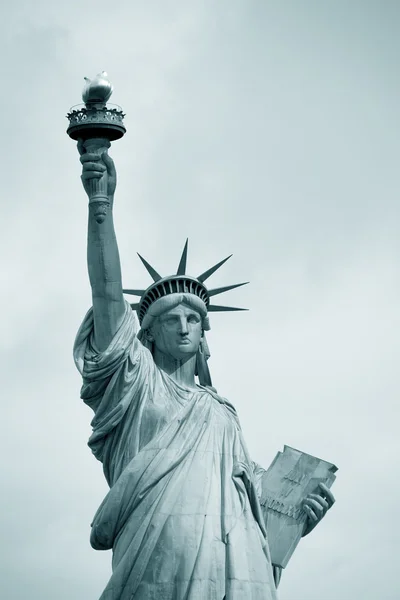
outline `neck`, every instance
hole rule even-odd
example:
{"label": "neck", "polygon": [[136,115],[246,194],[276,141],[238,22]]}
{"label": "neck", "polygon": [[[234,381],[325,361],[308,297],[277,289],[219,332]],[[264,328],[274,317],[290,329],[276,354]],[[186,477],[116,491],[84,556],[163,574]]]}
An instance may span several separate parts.
{"label": "neck", "polygon": [[169,355],[165,354],[155,347],[154,346],[153,356],[155,364],[166,373],[171,376],[172,379],[178,383],[194,388],[196,386],[195,381],[195,377],[196,355],[193,355],[187,358],[180,360]]}

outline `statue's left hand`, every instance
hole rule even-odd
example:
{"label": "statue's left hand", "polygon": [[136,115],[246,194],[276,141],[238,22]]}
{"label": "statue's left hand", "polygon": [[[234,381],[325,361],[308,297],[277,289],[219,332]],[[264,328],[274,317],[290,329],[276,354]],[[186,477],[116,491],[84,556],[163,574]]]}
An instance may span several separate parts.
{"label": "statue's left hand", "polygon": [[303,502],[303,506],[308,518],[307,518],[303,535],[303,537],[312,531],[325,515],[335,502],[334,496],[330,489],[326,485],[321,482],[319,486],[321,490],[321,494],[309,494]]}

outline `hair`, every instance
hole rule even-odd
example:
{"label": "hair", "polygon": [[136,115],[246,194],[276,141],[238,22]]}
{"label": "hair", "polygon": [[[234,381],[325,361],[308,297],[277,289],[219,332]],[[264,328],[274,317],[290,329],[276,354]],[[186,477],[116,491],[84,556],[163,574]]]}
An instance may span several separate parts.
{"label": "hair", "polygon": [[185,304],[200,314],[202,321],[202,328],[206,331],[210,330],[210,326],[207,312],[207,308],[203,300],[194,294],[186,293],[173,293],[158,299],[149,307],[143,319],[141,327],[143,331],[150,329],[156,319],[164,313],[172,309],[181,304]]}

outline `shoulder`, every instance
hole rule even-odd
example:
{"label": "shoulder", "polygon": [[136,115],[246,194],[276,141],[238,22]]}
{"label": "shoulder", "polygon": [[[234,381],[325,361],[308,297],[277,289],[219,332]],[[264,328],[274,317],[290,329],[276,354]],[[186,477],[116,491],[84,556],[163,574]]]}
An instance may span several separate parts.
{"label": "shoulder", "polygon": [[198,386],[206,391],[221,405],[225,407],[230,414],[234,416],[236,422],[239,426],[239,421],[238,417],[237,412],[233,404],[224,397],[217,393],[217,390],[212,386]]}

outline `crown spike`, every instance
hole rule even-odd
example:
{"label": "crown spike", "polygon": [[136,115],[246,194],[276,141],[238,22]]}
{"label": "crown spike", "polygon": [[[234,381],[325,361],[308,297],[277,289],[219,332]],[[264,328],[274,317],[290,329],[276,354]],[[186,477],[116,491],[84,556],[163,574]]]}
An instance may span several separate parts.
{"label": "crown spike", "polygon": [[211,290],[208,290],[208,293],[209,297],[220,294],[229,290],[248,284],[250,282],[244,282],[242,283],[234,284],[218,288],[215,288]]}
{"label": "crown spike", "polygon": [[124,294],[128,294],[132,295],[141,296],[144,294],[145,290],[141,289],[124,289],[122,290]]}
{"label": "crown spike", "polygon": [[202,283],[208,278],[218,269],[232,256],[232,254],[227,257],[206,271],[196,278]]}
{"label": "crown spike", "polygon": [[187,252],[188,246],[188,239],[187,237],[185,244],[182,254],[179,264],[178,269],[176,274],[179,275],[185,275],[186,273]]}
{"label": "crown spike", "polygon": [[154,282],[155,282],[161,279],[162,278],[152,266],[138,253],[137,253],[142,262],[152,278],[153,278]]}
{"label": "crown spike", "polygon": [[249,309],[244,308],[230,307],[226,306],[210,305],[209,305],[207,309],[208,312],[217,312],[236,311],[246,311]]}

